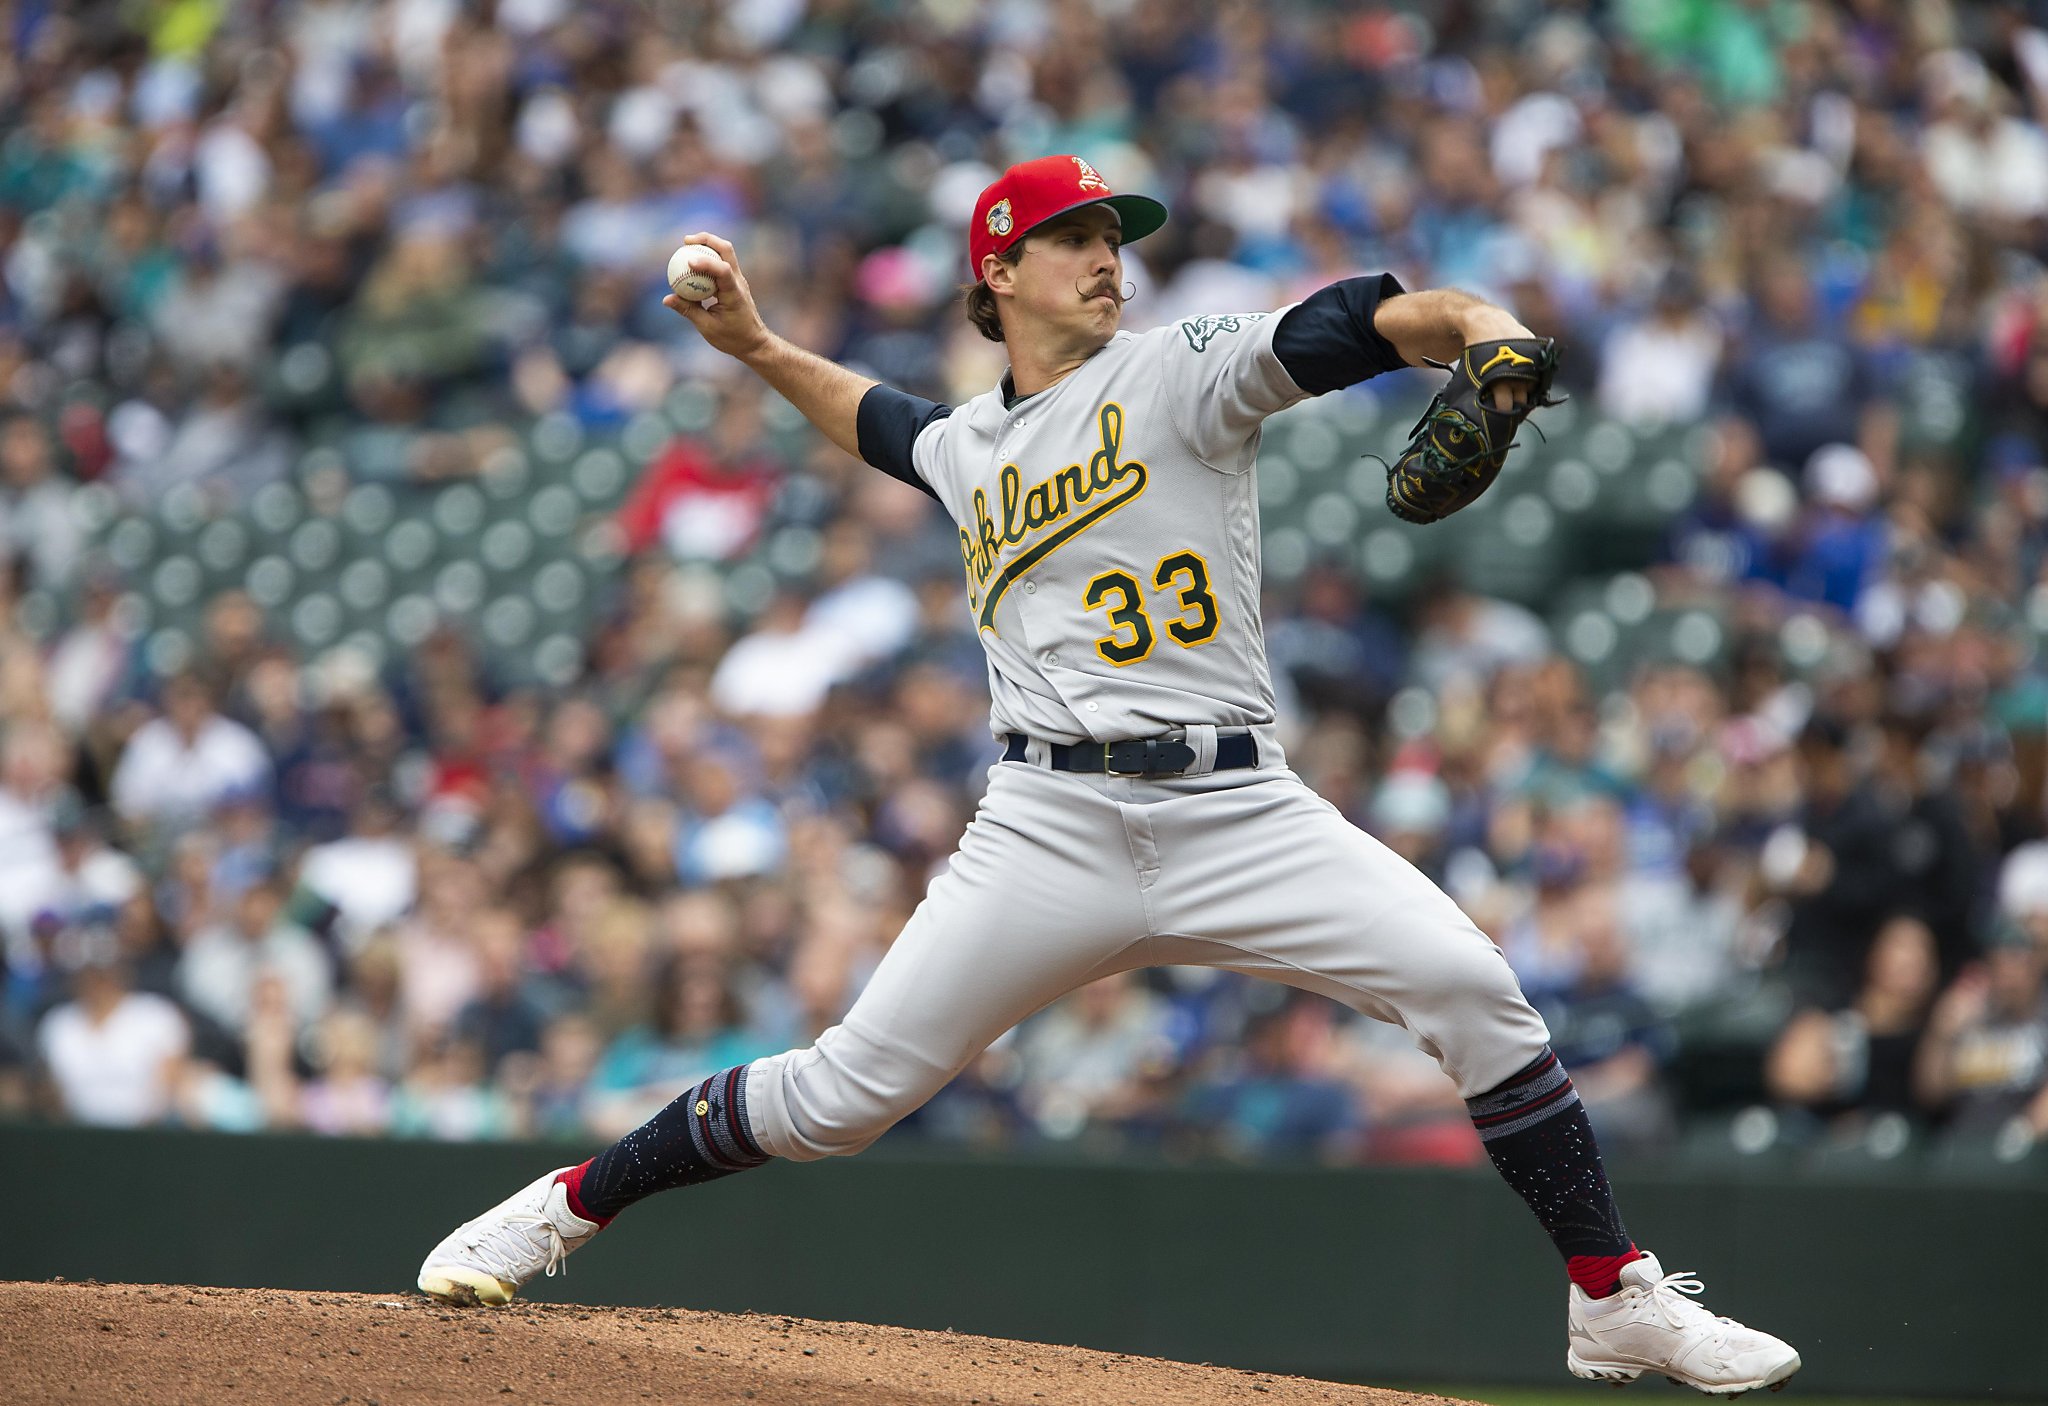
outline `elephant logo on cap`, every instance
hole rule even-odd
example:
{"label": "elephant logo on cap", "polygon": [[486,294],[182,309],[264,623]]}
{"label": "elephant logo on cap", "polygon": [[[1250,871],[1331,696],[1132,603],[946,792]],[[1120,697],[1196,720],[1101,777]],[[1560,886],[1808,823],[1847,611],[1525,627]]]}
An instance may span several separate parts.
{"label": "elephant logo on cap", "polygon": [[991,207],[986,216],[986,226],[991,236],[1001,238],[1010,234],[1014,226],[1011,202],[1009,198],[1004,198]]}

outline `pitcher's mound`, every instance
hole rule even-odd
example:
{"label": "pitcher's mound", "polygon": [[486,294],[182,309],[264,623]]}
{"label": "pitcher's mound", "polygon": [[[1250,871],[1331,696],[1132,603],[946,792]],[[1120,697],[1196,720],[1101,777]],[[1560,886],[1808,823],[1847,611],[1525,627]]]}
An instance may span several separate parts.
{"label": "pitcher's mound", "polygon": [[751,1315],[549,1304],[516,1305],[502,1310],[451,1310],[423,1297],[130,1285],[0,1283],[0,1402],[279,1403],[283,1406],[412,1406],[416,1403],[734,1403],[738,1406],[870,1406],[874,1403],[948,1403],[1029,1406],[1240,1402],[1260,1406],[1338,1402],[1351,1406],[1422,1406],[1439,1398],[1083,1350],[960,1335]]}

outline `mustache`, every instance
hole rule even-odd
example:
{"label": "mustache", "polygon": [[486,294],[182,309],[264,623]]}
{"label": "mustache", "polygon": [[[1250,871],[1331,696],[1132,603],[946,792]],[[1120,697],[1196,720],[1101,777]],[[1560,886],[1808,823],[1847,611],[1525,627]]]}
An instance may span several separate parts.
{"label": "mustache", "polygon": [[1077,290],[1084,301],[1099,296],[1107,296],[1120,306],[1128,302],[1135,292],[1134,285],[1112,281],[1098,281],[1091,285],[1083,285],[1077,281]]}

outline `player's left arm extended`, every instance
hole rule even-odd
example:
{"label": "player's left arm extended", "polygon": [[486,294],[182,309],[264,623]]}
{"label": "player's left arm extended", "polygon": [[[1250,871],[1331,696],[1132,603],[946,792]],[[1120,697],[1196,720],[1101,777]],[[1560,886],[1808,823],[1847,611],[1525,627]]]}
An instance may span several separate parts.
{"label": "player's left arm extended", "polygon": [[[1229,473],[1252,467],[1247,438],[1265,418],[1307,397],[1329,394],[1391,371],[1464,361],[1476,350],[1473,369],[1484,368],[1489,400],[1504,397],[1508,410],[1491,412],[1518,418],[1525,404],[1542,401],[1554,355],[1549,343],[1534,337],[1511,313],[1464,292],[1446,289],[1409,293],[1392,274],[1347,277],[1317,290],[1268,321],[1260,315],[1216,315],[1188,320],[1160,341],[1175,423],[1188,447],[1208,464]],[[1507,356],[1495,359],[1502,345],[1512,348]]]}
{"label": "player's left arm extended", "polygon": [[1463,291],[1444,289],[1407,293],[1390,277],[1346,279],[1319,291],[1286,313],[1273,338],[1273,351],[1303,391],[1318,395],[1400,366],[1435,365],[1451,372],[1449,383],[1435,397],[1390,469],[1387,501],[1391,512],[1409,522],[1430,523],[1448,517],[1481,496],[1499,474],[1522,418],[1548,400],[1557,357],[1554,341],[1535,336],[1511,313]]}
{"label": "player's left arm extended", "polygon": [[1390,274],[1346,279],[1320,289],[1286,312],[1273,338],[1274,353],[1301,388],[1313,395],[1340,389],[1390,370],[1445,364],[1456,360],[1467,346],[1498,340],[1533,338],[1534,334],[1508,311],[1456,288],[1406,292]]}
{"label": "player's left arm extended", "polygon": [[1457,289],[1436,289],[1404,294],[1378,303],[1373,324],[1410,366],[1439,365],[1456,360],[1466,346],[1506,339],[1530,339],[1535,335],[1507,310]]}

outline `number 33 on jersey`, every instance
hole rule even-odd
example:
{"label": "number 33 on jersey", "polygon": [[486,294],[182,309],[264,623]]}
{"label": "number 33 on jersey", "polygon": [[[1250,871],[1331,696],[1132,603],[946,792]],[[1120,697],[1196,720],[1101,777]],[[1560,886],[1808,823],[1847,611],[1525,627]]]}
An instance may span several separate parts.
{"label": "number 33 on jersey", "polygon": [[970,611],[988,659],[992,731],[1068,743],[1148,738],[1184,728],[1250,729],[1273,723],[1275,708],[1259,617],[1259,525],[1253,472],[1263,420],[1290,405],[1407,365],[1398,349],[1375,329],[1378,305],[1404,291],[1391,274],[1344,279],[1276,312],[1199,317],[1138,334],[1121,331],[1080,366],[1037,394],[1019,399],[1007,373],[999,386],[952,409],[878,384],[858,405],[858,448],[866,461],[939,500],[957,527]]}
{"label": "number 33 on jersey", "polygon": [[1140,334],[1120,332],[1082,367],[1036,395],[1016,400],[999,387],[946,414],[936,411],[916,429],[909,463],[956,522],[971,614],[989,658],[993,730],[1070,741],[1147,737],[1190,724],[1240,729],[1272,722],[1274,703],[1259,623],[1259,524],[1253,471],[1263,419],[1305,396],[1272,351],[1277,314],[1196,319]]}
{"label": "number 33 on jersey", "polygon": [[[1084,601],[1089,608],[1112,605],[1108,619],[1121,630],[1128,629],[1131,637],[1121,639],[1117,633],[1094,641],[1098,655],[1120,667],[1148,658],[1158,637],[1142,603],[1140,583],[1127,572],[1111,569],[1090,580]],[[1167,633],[1176,643],[1189,648],[1215,638],[1219,623],[1215,598],[1210,591],[1207,562],[1190,550],[1163,557],[1151,576],[1155,586],[1171,587],[1184,576],[1187,584],[1177,593],[1183,616],[1167,622]]]}

